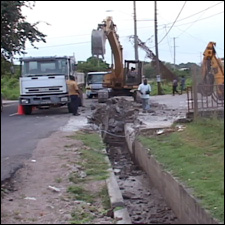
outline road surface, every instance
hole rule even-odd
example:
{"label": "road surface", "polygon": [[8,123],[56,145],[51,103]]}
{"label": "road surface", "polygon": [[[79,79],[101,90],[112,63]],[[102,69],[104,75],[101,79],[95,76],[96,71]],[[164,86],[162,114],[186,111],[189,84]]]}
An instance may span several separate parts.
{"label": "road surface", "polygon": [[1,114],[1,181],[2,181],[10,177],[16,170],[22,166],[24,160],[30,158],[39,140],[46,138],[66,123],[69,119],[70,115],[67,111],[67,107],[61,108],[57,108],[49,110],[35,110],[32,114],[28,116],[22,115],[17,115],[18,102],[12,102],[6,105],[4,103],[4,108]]}

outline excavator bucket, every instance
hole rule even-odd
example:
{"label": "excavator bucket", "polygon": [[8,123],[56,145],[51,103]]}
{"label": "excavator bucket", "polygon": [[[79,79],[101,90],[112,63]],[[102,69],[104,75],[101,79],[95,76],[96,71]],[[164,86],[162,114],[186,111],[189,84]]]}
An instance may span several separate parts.
{"label": "excavator bucket", "polygon": [[92,30],[91,42],[92,50],[92,56],[98,56],[96,57],[102,56],[103,60],[104,58],[105,50],[105,46],[106,38],[103,30]]}

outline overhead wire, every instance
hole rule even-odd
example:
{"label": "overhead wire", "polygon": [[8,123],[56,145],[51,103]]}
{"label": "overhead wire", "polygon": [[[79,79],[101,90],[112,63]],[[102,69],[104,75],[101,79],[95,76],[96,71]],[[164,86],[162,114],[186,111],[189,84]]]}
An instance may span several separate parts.
{"label": "overhead wire", "polygon": [[[187,19],[196,15],[204,11],[209,10],[209,9],[214,7],[218,5],[219,4],[223,3],[223,1],[222,1],[218,3],[205,9],[198,12],[187,17],[181,19],[177,21],[177,23],[183,20]],[[48,37],[48,39],[61,38],[74,37],[83,36],[87,36],[91,34],[78,34],[76,35],[62,36]],[[169,26],[168,25],[172,23],[168,23],[168,24],[157,25],[159,26],[163,26],[164,27],[160,29],[164,29],[165,25]],[[147,26],[145,27],[139,27],[139,29],[153,27],[155,26]],[[184,23],[186,24],[181,24],[183,25],[190,24],[188,23]],[[220,14],[219,12],[218,14],[216,14],[212,15],[212,16]],[[130,19],[130,21],[133,21],[133,19]],[[191,23],[195,22],[194,20],[193,22],[189,22]],[[207,16],[206,20],[208,18]],[[139,21],[141,20],[136,20]],[[205,19],[204,17],[203,19]],[[179,26],[181,26],[180,24]]]}
{"label": "overhead wire", "polygon": [[182,7],[175,20],[170,28],[163,38],[157,43],[160,44],[168,34],[171,30],[179,17],[184,8],[184,6],[185,6],[187,1],[185,1]]}
{"label": "overhead wire", "polygon": [[[223,3],[223,1],[222,1],[218,3],[205,9],[198,12],[187,17],[183,18],[179,20],[177,20],[177,23],[184,20],[194,16],[198,14],[208,10],[218,5],[219,4]],[[157,25],[160,26],[164,26],[165,24],[161,24],[163,25]],[[165,25],[169,25],[173,23],[169,23],[167,24]],[[217,15],[216,13],[215,15]],[[192,23],[191,21],[190,23]]]}
{"label": "overhead wire", "polygon": [[[187,23],[174,26],[175,24],[176,23],[186,19],[194,16],[198,14],[216,6],[217,5],[223,3],[221,2],[220,2],[212,6],[198,12],[182,19],[178,20],[177,20],[179,17],[186,3],[186,1],[185,0],[184,4],[181,9],[178,15],[170,28],[166,33],[163,38],[162,38],[158,44],[162,42],[164,39],[169,33],[173,27],[179,28],[177,27],[185,25],[190,24],[192,24],[185,30],[180,30],[183,32],[178,36],[180,36],[195,23],[202,20],[207,19],[214,16],[219,15],[219,14],[224,13],[224,11],[210,16]],[[90,43],[90,41],[85,41],[87,42],[80,42],[65,44],[55,45],[49,46],[37,47],[35,47],[39,49],[41,48],[45,48],[58,47],[62,46],[77,45],[81,44]],[[78,35],[64,36],[65,37],[81,36],[85,36],[89,34],[82,34]],[[139,29],[152,27],[153,26],[149,26],[147,27],[139,27]],[[121,38],[125,37],[129,37],[127,35],[125,36],[121,36]],[[33,49],[35,48],[27,48],[27,50]],[[164,28],[160,28],[162,29],[165,29],[165,25],[164,23]],[[193,35],[189,35],[191,36],[194,38],[196,38],[192,36]],[[54,38],[58,38],[56,37],[51,37]],[[172,23],[169,23],[166,25],[170,24]],[[161,26],[163,25],[158,25]]]}
{"label": "overhead wire", "polygon": [[206,11],[218,5],[219,4],[220,4],[224,1],[222,1],[218,3],[205,9],[198,12],[187,17],[183,18],[176,22],[179,22],[183,20],[187,19],[194,16],[198,14]]}

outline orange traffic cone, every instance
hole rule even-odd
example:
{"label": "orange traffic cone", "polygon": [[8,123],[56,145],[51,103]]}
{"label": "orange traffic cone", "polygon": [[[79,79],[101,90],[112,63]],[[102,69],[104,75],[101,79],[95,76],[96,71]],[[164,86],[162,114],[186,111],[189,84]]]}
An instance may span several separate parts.
{"label": "orange traffic cone", "polygon": [[22,105],[18,105],[18,110],[17,114],[20,115],[24,115],[24,107]]}

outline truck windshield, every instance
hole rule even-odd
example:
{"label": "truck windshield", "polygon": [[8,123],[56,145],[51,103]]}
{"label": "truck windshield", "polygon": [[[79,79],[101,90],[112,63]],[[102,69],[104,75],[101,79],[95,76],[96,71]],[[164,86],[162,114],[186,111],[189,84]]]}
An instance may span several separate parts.
{"label": "truck windshield", "polygon": [[103,79],[105,74],[88,74],[87,81],[88,84],[92,84],[96,83],[101,84],[103,83]]}
{"label": "truck windshield", "polygon": [[69,70],[66,59],[56,59],[46,60],[47,59],[43,60],[22,61],[22,75],[23,77],[30,76],[34,76],[53,75],[68,75],[68,70]]}

